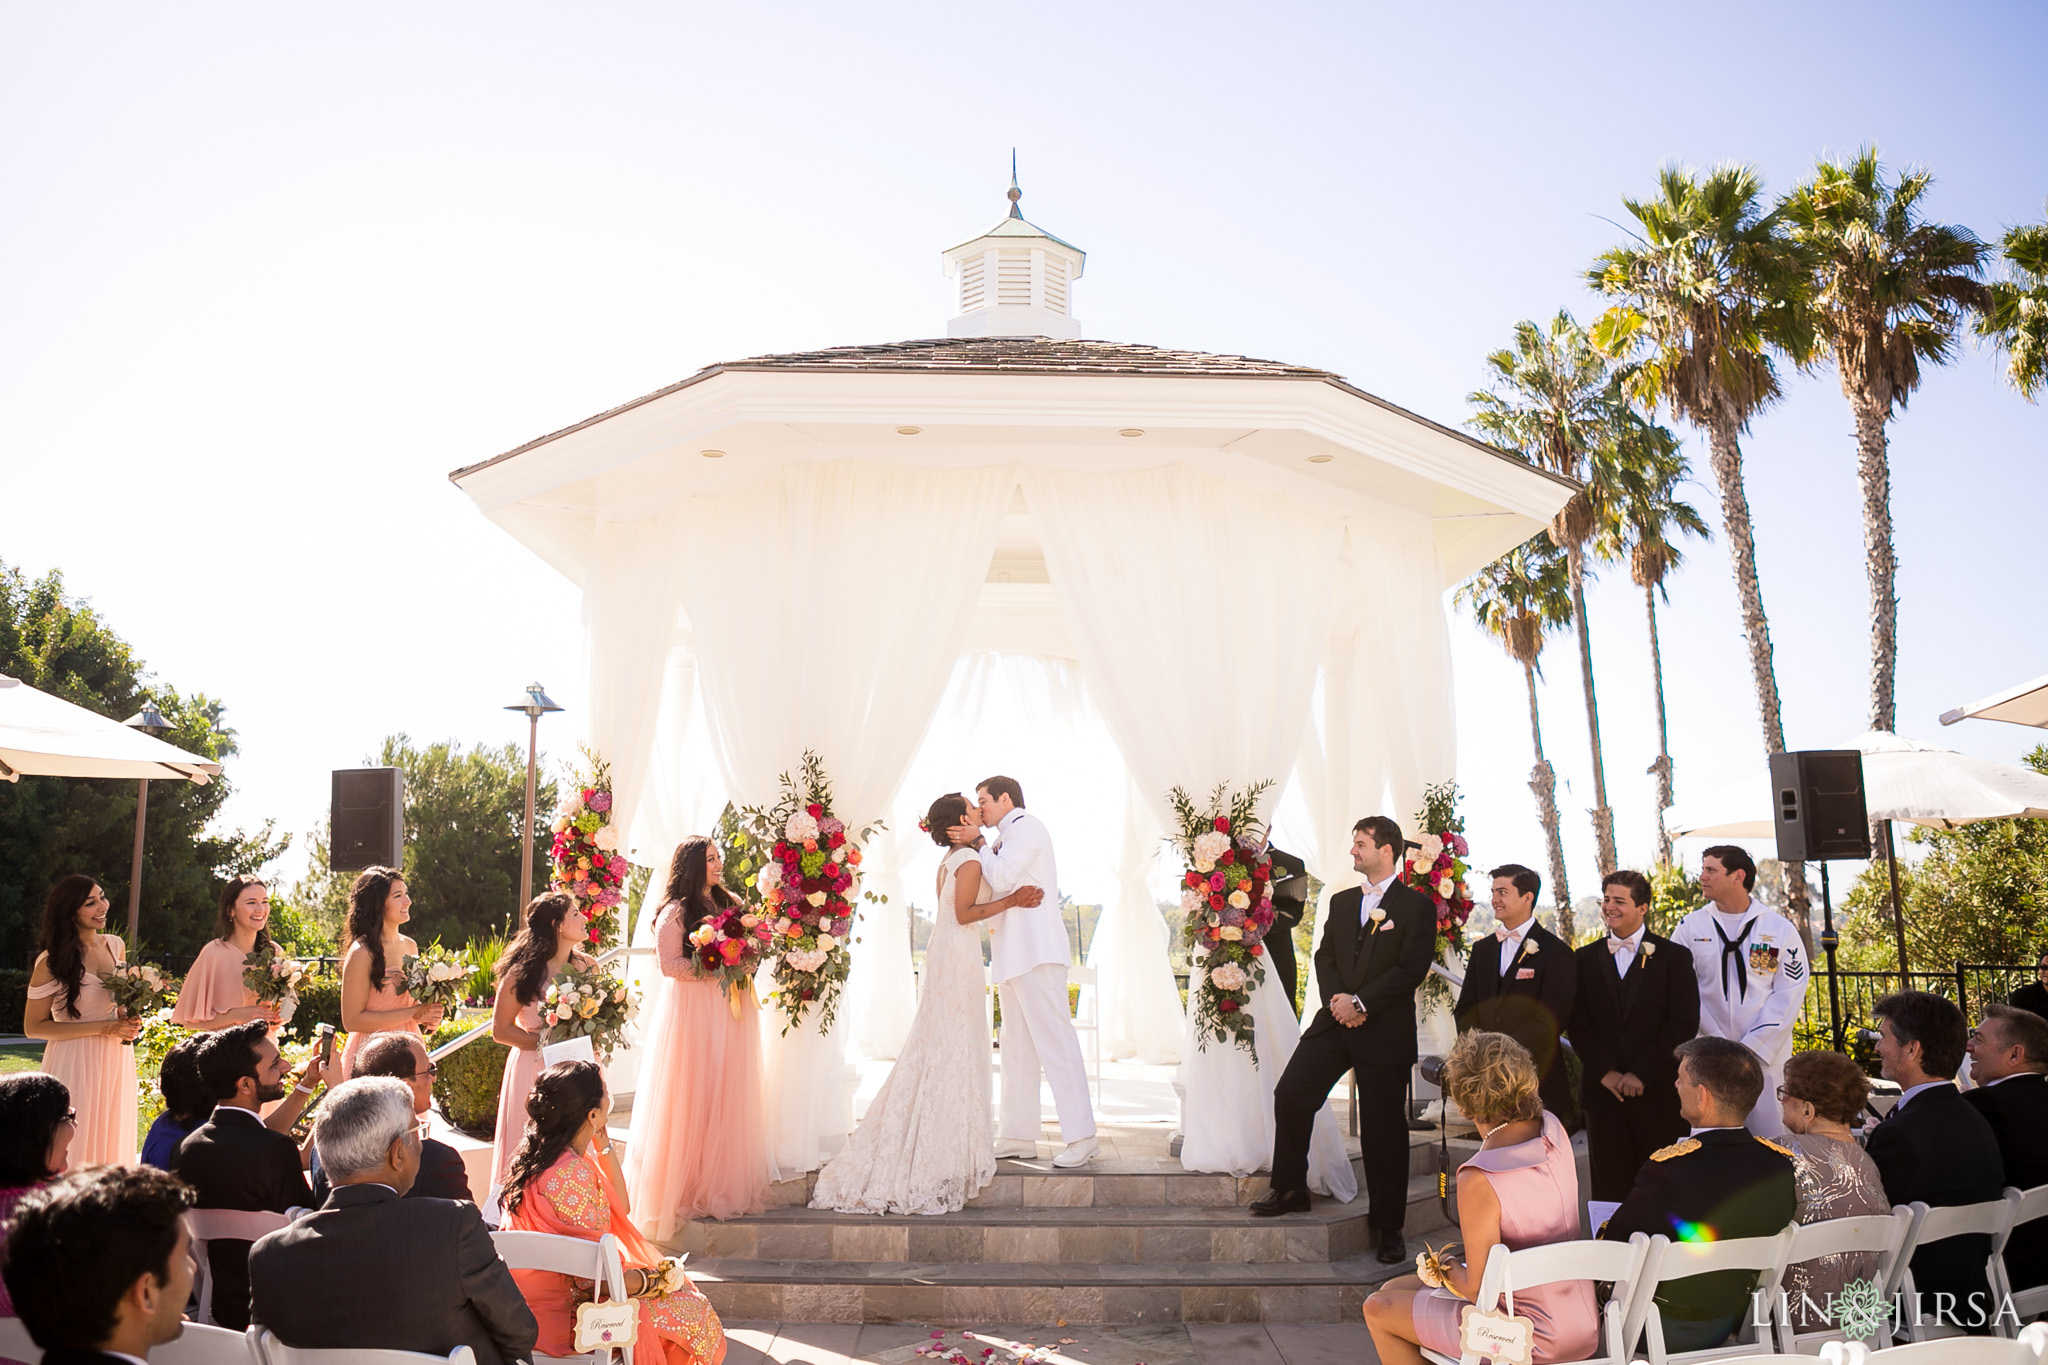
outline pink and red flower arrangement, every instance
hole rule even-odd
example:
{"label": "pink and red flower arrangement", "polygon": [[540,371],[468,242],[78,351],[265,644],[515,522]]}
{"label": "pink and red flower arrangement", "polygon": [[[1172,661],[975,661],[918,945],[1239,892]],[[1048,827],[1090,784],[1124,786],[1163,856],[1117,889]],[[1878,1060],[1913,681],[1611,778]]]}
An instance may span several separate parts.
{"label": "pink and red flower arrangement", "polygon": [[[1470,848],[1463,834],[1464,822],[1456,810],[1459,797],[1455,782],[1426,786],[1423,807],[1416,823],[1420,847],[1409,849],[1401,872],[1407,884],[1430,899],[1436,911],[1436,955],[1440,961],[1447,947],[1454,960],[1462,958],[1467,948],[1462,933],[1474,907],[1468,880]],[[1438,981],[1433,973],[1427,985]]]}
{"label": "pink and red flower arrangement", "polygon": [[1185,915],[1181,935],[1199,975],[1191,984],[1191,1013],[1199,1047],[1206,1049],[1208,1041],[1234,1041],[1257,1061],[1254,1027],[1249,1008],[1252,991],[1264,980],[1264,940],[1273,927],[1272,872],[1265,829],[1255,816],[1257,801],[1272,784],[1269,780],[1232,796],[1226,786],[1219,786],[1201,811],[1183,788],[1175,786],[1168,795],[1180,829],[1174,839],[1186,862],[1181,903]]}
{"label": "pink and red flower arrangement", "polygon": [[618,928],[617,907],[624,903],[623,885],[631,869],[619,845],[619,834],[611,820],[612,802],[607,763],[586,751],[591,768],[559,811],[553,825],[551,889],[573,895],[582,903],[588,918],[589,943],[603,948],[616,940]]}
{"label": "pink and red flower arrangement", "polygon": [[832,1028],[840,990],[850,971],[849,943],[856,915],[854,902],[862,856],[858,840],[832,811],[831,787],[816,753],[805,751],[800,782],[784,773],[782,798],[770,813],[748,812],[769,852],[754,881],[772,926],[771,951],[775,953],[773,999],[784,1015],[784,1032],[801,1025],[808,1010],[817,1007],[821,1032]]}

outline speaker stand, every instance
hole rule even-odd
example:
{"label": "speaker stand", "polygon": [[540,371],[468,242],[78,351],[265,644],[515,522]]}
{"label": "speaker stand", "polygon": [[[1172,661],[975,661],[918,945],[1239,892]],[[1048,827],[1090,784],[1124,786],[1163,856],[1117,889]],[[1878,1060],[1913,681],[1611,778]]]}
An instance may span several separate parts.
{"label": "speaker stand", "polygon": [[1830,1024],[1833,1050],[1845,1052],[1839,1000],[1838,972],[1836,954],[1839,940],[1832,922],[1831,900],[1828,863],[1822,859],[1820,866],[1823,909],[1823,931],[1820,942],[1826,955],[1829,990]]}

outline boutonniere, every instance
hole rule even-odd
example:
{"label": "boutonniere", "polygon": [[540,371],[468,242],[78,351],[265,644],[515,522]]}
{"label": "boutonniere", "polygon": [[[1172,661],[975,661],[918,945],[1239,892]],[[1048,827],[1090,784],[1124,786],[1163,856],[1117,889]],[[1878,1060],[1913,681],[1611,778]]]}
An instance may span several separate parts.
{"label": "boutonniere", "polygon": [[1523,957],[1535,955],[1541,945],[1537,941],[1530,940],[1525,942],[1522,952]]}
{"label": "boutonniere", "polygon": [[1375,906],[1367,912],[1368,918],[1377,926],[1386,919],[1386,912],[1381,906]]}
{"label": "boutonniere", "polygon": [[1640,956],[1646,961],[1654,954],[1656,946],[1654,942],[1645,939],[1641,945],[1639,951]]}

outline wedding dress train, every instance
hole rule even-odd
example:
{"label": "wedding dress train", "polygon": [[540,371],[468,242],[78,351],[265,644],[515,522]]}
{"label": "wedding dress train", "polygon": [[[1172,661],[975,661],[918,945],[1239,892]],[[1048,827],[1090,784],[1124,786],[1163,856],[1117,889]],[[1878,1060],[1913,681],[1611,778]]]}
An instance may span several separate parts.
{"label": "wedding dress train", "polygon": [[[947,856],[935,923],[924,961],[921,996],[910,1032],[889,1075],[844,1150],[827,1162],[818,1177],[810,1207],[853,1213],[939,1214],[959,1211],[993,1179],[992,1056],[979,923],[960,925],[953,910],[958,866],[976,857],[972,849],[957,849]],[[977,903],[990,899],[990,889],[984,881]]]}

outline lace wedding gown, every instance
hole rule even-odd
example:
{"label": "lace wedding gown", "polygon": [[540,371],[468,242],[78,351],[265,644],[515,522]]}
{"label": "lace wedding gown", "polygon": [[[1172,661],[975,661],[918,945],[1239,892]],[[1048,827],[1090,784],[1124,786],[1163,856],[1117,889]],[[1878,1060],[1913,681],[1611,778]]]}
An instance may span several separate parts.
{"label": "lace wedding gown", "polygon": [[[991,1046],[979,923],[960,925],[954,914],[955,875],[961,864],[976,857],[972,849],[957,849],[946,858],[934,929],[925,956],[921,997],[910,1032],[894,1066],[845,1149],[826,1164],[818,1176],[811,1207],[852,1213],[938,1214],[958,1211],[994,1178]],[[977,902],[991,898],[985,881]]]}

